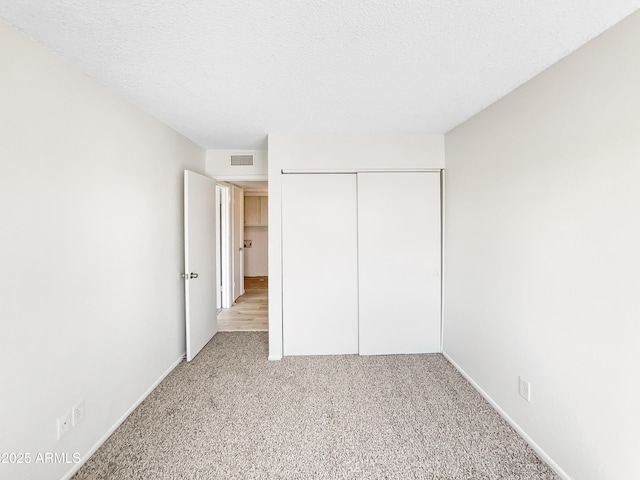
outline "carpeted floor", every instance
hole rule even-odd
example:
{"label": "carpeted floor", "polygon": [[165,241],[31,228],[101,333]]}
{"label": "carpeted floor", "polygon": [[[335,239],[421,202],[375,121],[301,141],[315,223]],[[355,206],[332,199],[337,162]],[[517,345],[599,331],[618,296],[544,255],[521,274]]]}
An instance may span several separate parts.
{"label": "carpeted floor", "polygon": [[558,479],[511,428],[441,355],[292,357],[276,362],[267,361],[267,332],[242,333],[219,333],[191,363],[182,362],[121,426],[81,469],[73,479],[407,479]]}

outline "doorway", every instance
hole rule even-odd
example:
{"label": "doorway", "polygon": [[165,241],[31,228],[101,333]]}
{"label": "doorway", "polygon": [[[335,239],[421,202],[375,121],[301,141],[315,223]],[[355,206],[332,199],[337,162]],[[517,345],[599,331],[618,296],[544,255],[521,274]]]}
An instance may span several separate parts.
{"label": "doorway", "polygon": [[232,284],[231,304],[218,312],[218,323],[219,331],[268,331],[268,185],[266,181],[241,181],[225,179],[230,191],[230,203],[227,210],[231,223],[231,233],[229,254]]}

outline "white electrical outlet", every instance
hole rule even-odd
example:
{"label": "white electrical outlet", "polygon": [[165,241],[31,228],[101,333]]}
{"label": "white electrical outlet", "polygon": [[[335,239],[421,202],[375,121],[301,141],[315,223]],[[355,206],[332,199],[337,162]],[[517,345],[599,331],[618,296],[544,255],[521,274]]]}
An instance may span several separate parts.
{"label": "white electrical outlet", "polygon": [[519,377],[519,393],[523,398],[529,402],[531,401],[531,387],[530,382],[529,382],[521,377]]}
{"label": "white electrical outlet", "polygon": [[57,419],[57,439],[59,440],[67,433],[71,430],[72,426],[72,421],[70,412],[67,411],[63,414]]}
{"label": "white electrical outlet", "polygon": [[72,407],[72,426],[74,427],[83,420],[85,412],[84,405],[84,401],[82,400]]}

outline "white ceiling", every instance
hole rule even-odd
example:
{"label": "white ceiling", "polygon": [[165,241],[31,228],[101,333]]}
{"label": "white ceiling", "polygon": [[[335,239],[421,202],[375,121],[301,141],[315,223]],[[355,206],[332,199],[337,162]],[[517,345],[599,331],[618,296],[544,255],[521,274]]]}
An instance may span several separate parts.
{"label": "white ceiling", "polygon": [[0,17],[58,53],[62,57],[206,149],[264,149],[267,133],[444,133],[486,107],[640,7],[640,0],[485,0],[476,2],[460,0],[142,0],[0,0]]}

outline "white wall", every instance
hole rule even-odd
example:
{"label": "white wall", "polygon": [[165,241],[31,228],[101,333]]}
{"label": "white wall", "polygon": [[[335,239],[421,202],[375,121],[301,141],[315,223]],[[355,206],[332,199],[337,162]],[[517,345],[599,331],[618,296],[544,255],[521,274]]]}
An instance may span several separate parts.
{"label": "white wall", "polygon": [[[636,13],[481,113],[446,135],[446,194],[444,352],[570,477],[583,480],[640,478],[640,416],[638,405],[640,390],[640,301],[640,65],[638,54],[640,39],[640,13]],[[518,396],[518,375],[532,382],[531,404]]]}
{"label": "white wall", "polygon": [[[206,150],[206,174],[210,176],[225,180],[231,179],[236,180],[255,181],[266,180],[268,175],[267,166],[267,152],[260,150]],[[254,164],[251,166],[231,166],[230,161],[231,155],[248,155],[246,154],[254,155]]]}
{"label": "white wall", "polygon": [[[204,171],[204,151],[174,131],[136,109],[31,40],[0,21],[0,207],[1,236],[0,241],[0,363],[3,367],[0,406],[0,451],[38,453],[52,452],[85,455],[116,423],[184,354],[184,296],[183,292],[182,169]],[[0,465],[0,478],[61,479],[74,465],[32,463],[28,465]],[[58,442],[56,438],[56,418],[83,398],[85,402],[85,419]]]}
{"label": "white wall", "polygon": [[244,273],[245,276],[268,276],[268,227],[244,227],[244,238],[252,240],[252,247],[244,249],[245,254]]}
{"label": "white wall", "polygon": [[444,136],[420,134],[408,135],[354,135],[338,134],[332,135],[278,134],[269,136],[268,142],[269,206],[269,358],[273,360],[282,358],[282,291],[281,250],[282,246],[281,229],[281,170],[320,170],[329,171],[348,170],[352,171],[378,169],[439,169],[444,167]]}

